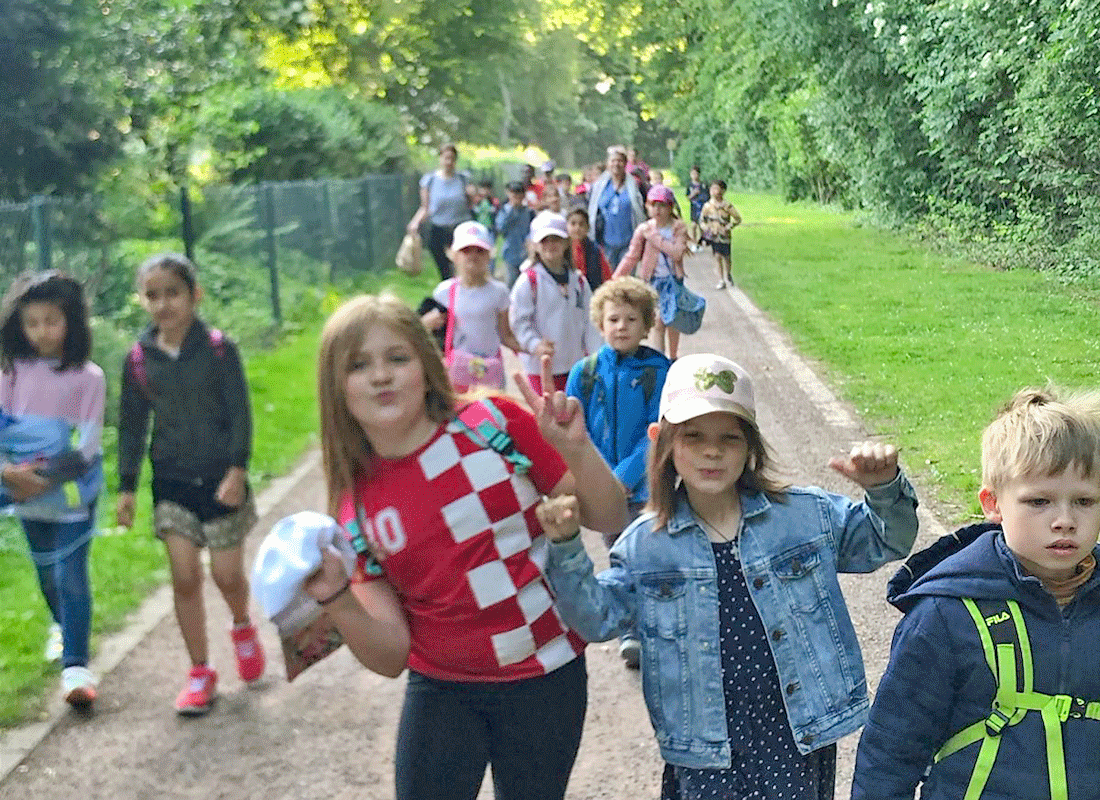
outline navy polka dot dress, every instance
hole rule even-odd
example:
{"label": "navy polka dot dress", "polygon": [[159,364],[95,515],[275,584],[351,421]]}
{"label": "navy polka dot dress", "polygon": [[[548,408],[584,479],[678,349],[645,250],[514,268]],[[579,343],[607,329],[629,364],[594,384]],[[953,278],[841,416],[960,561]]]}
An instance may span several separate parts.
{"label": "navy polka dot dress", "polygon": [[662,782],[662,800],[831,800],[834,796],[836,749],[834,744],[804,756],[800,754],[794,740],[783,701],[778,674],[768,646],[764,626],[753,604],[739,563],[736,543],[713,543],[718,579],[720,639],[724,692],[732,754],[732,766],[724,769],[697,769],[666,765]]}

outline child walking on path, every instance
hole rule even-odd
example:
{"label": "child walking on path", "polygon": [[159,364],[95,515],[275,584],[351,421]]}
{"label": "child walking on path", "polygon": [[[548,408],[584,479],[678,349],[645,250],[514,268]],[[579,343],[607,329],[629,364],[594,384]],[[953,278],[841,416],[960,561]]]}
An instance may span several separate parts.
{"label": "child walking on path", "polygon": [[[574,363],[603,346],[603,340],[587,314],[592,294],[587,279],[572,266],[566,219],[559,214],[542,211],[532,223],[531,236],[535,249],[532,264],[512,287],[509,316],[511,327],[521,347],[520,360],[536,393],[565,389],[568,374]],[[550,355],[553,384],[545,387],[541,382],[541,358]]]}
{"label": "child walking on path", "polygon": [[895,448],[869,442],[855,446],[847,457],[831,459],[831,466],[866,490],[864,503],[815,488],[787,488],[772,478],[769,454],[757,425],[751,379],[738,365],[716,355],[683,356],[669,368],[660,402],[660,423],[651,427],[649,512],[633,523],[611,550],[610,568],[596,577],[578,533],[574,504],[560,498],[541,507],[538,514],[551,541],[547,570],[564,620],[589,641],[603,641],[636,627],[641,639],[643,692],[665,762],[662,798],[754,797],[769,800],[814,800],[833,797],[836,740],[860,728],[866,717],[868,694],[860,649],[837,579],[838,572],[868,572],[909,552],[917,531],[915,494],[898,468]]}
{"label": "child walking on path", "polygon": [[209,662],[200,555],[203,547],[209,548],[211,575],[234,617],[231,633],[239,676],[244,682],[258,679],[264,672],[264,654],[248,613],[249,586],[244,573],[242,542],[256,520],[255,502],[246,480],[252,433],[248,388],[236,345],[218,330],[209,328],[195,315],[201,296],[193,264],[183,255],[166,254],[150,258],[137,271],[140,300],[152,321],[128,355],[122,374],[118,444],[119,494],[116,511],[119,525],[133,526],[136,488],[145,449],[150,412],[154,416],[149,452],[152,469],[152,487],[155,535],[164,541],[170,565],[176,616],[192,665],[174,706],[180,715],[196,716],[208,712],[216,696],[217,674]]}
{"label": "child walking on path", "polygon": [[[515,376],[533,415],[503,396],[469,403],[457,401],[438,353],[418,316],[395,296],[363,296],[345,303],[326,323],[317,364],[324,469],[328,484],[330,515],[369,542],[376,556],[361,560],[349,587],[340,559],[328,555],[322,576],[306,590],[322,601],[362,664],[389,675],[400,674],[407,653],[409,673],[395,759],[397,800],[441,800],[474,798],[490,763],[497,800],[562,800],[580,741],[587,700],[584,642],[562,622],[542,572],[548,548],[534,511],[543,495],[577,494],[580,519],[598,531],[614,531],[626,524],[624,491],[588,438],[580,405],[560,392],[537,395],[520,375]],[[543,385],[552,384],[550,358],[542,359]]]}
{"label": "child walking on path", "polygon": [[21,521],[37,572],[39,584],[53,620],[46,654],[47,660],[62,660],[61,688],[65,701],[79,709],[89,709],[96,697],[97,678],[88,670],[92,601],[88,577],[88,557],[95,530],[95,506],[103,485],[102,458],[102,432],[106,386],[103,371],[90,360],[92,338],[82,286],[75,280],[57,271],[18,277],[4,297],[0,333],[0,405],[7,414],[36,429],[56,439],[62,435],[78,456],[65,475],[52,474],[39,459],[7,461],[14,456],[5,454],[2,470],[3,489],[16,504],[14,511]]}
{"label": "child walking on path", "polygon": [[527,257],[527,241],[535,212],[526,205],[524,185],[518,182],[512,182],[507,185],[507,200],[497,213],[495,223],[497,231],[503,239],[501,259],[507,269],[507,282],[510,287],[514,285],[520,272],[520,266]]}
{"label": "child walking on path", "polygon": [[652,187],[647,196],[647,210],[651,218],[635,230],[628,250],[615,272],[615,277],[631,275],[639,264],[638,277],[654,286],[659,297],[659,312],[655,319],[655,331],[658,349],[675,361],[678,354],[680,331],[670,325],[676,316],[678,283],[682,283],[685,277],[683,258],[687,245],[686,225],[674,213],[672,191],[663,185]]}
{"label": "child walking on path", "polygon": [[707,189],[701,181],[699,167],[695,165],[690,168],[690,178],[686,188],[686,193],[689,204],[690,214],[689,239],[691,243],[690,248],[694,252],[698,250],[698,245],[701,238],[699,221],[702,208],[707,200]]}
{"label": "child walking on path", "polygon": [[440,283],[433,292],[433,300],[446,311],[435,309],[421,316],[429,330],[446,329],[444,356],[456,392],[465,392],[474,385],[503,390],[505,385],[501,347],[502,343],[515,351],[520,349],[508,323],[509,288],[489,275],[489,264],[493,247],[493,240],[488,230],[479,222],[466,222],[456,227],[452,252],[458,276]]}
{"label": "child walking on path", "polygon": [[587,278],[591,290],[595,292],[603,283],[611,278],[611,268],[599,245],[589,237],[589,223],[587,211],[582,207],[577,207],[570,210],[567,216],[567,228],[570,238],[571,253],[574,265]]}
{"label": "child walking on path", "polygon": [[699,217],[704,242],[710,245],[716,261],[719,279],[716,289],[724,289],[728,283],[733,284],[730,263],[730,230],[743,222],[740,213],[730,202],[724,199],[726,184],[724,180],[716,179],[709,184],[710,199],[702,206]]}
{"label": "child walking on path", "polygon": [[[565,393],[580,400],[590,438],[626,489],[630,516],[636,517],[649,498],[645,469],[649,449],[648,426],[658,421],[659,401],[666,374],[671,362],[661,353],[641,344],[654,323],[657,297],[652,287],[633,276],[610,280],[594,293],[590,308],[591,319],[598,325],[607,343],[598,351],[575,364],[569,374]],[[641,645],[632,632],[621,638],[619,653],[628,666],[637,669]],[[604,535],[610,549],[620,533]]]}
{"label": "child walking on path", "polygon": [[1100,393],[1060,398],[1050,390],[1024,389],[987,428],[982,439],[982,487],[978,496],[989,524],[964,528],[912,557],[889,585],[889,601],[905,613],[895,632],[889,665],[878,687],[873,708],[858,747],[852,797],[856,800],[911,800],[923,779],[920,796],[926,800],[993,798],[1095,798],[1100,784],[1100,576],[1096,570],[1100,530]]}

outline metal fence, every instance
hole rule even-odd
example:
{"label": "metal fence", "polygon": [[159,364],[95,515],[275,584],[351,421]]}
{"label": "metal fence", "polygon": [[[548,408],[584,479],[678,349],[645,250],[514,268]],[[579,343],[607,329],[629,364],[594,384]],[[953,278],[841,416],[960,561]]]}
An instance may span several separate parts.
{"label": "metal fence", "polygon": [[[243,270],[265,271],[270,285],[271,314],[275,321],[282,321],[280,277],[315,284],[362,271],[384,270],[392,265],[407,223],[418,203],[415,177],[406,175],[367,175],[358,179],[286,182],[239,186],[211,186],[199,191],[184,190],[169,202],[178,220],[179,247],[194,258],[238,262]],[[14,276],[25,270],[62,268],[84,281],[98,313],[112,313],[130,295],[136,234],[127,230],[93,197],[73,199],[39,196],[26,203],[0,203],[0,278],[6,286]]]}

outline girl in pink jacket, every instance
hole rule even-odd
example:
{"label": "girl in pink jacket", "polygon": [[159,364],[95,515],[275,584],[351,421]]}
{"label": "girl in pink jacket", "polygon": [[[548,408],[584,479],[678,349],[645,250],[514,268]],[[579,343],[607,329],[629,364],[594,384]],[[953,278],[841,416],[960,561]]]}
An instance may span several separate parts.
{"label": "girl in pink jacket", "polygon": [[[627,252],[614,273],[614,277],[632,275],[638,266],[637,277],[653,285],[659,295],[659,310],[655,322],[655,347],[672,359],[677,358],[680,331],[669,325],[676,316],[677,302],[677,284],[684,280],[683,256],[687,248],[687,232],[685,224],[675,213],[673,192],[665,185],[653,185],[647,195],[647,210],[651,218],[635,229]],[[664,345],[667,331],[667,349]]]}

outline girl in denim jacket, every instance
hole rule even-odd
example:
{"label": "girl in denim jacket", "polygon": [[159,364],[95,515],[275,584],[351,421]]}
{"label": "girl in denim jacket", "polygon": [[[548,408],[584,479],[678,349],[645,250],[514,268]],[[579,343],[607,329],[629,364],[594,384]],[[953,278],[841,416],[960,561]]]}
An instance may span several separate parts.
{"label": "girl in denim jacket", "polygon": [[868,442],[855,446],[847,457],[831,459],[830,465],[866,490],[862,504],[817,488],[785,487],[772,478],[768,451],[756,423],[751,379],[737,364],[715,355],[686,355],[669,369],[661,397],[659,422],[650,427],[650,506],[611,549],[610,568],[597,576],[578,536],[576,505],[567,497],[545,502],[537,512],[551,541],[547,572],[557,594],[557,606],[568,625],[590,641],[606,641],[634,628],[641,638],[643,693],[665,762],[662,798],[768,798],[772,800],[814,800],[833,797],[837,739],[858,729],[867,718],[868,698],[862,655],[837,579],[838,572],[869,572],[908,553],[917,533],[915,492],[898,469],[895,447]]}

